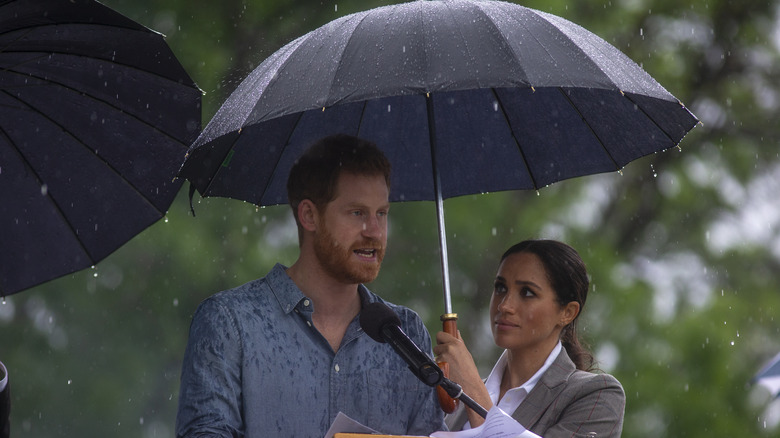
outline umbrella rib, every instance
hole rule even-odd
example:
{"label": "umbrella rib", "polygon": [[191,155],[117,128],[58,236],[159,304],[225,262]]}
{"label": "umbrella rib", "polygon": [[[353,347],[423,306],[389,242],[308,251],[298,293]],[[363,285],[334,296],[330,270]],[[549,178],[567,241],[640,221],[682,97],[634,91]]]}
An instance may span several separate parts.
{"label": "umbrella rib", "polygon": [[[0,50],[0,52],[11,53],[17,52],[30,54],[36,52],[31,50],[6,50],[29,34],[43,28],[55,28],[64,26],[83,26],[91,29],[95,28],[120,29],[124,32],[140,35],[144,38],[157,36],[159,40],[154,42],[159,44],[158,54],[163,55],[166,49],[173,62],[167,63],[157,63],[160,71],[154,71],[138,68],[138,66],[131,63],[122,62],[116,59],[101,58],[63,50],[54,50],[43,52],[43,58],[48,54],[55,54],[81,57],[103,61],[120,66],[162,77],[173,82],[180,83],[198,88],[197,86],[183,67],[176,60],[175,55],[165,41],[165,35],[137,23],[135,27],[128,24],[112,23],[91,23],[68,22],[66,23],[36,24],[23,28],[14,29],[14,31],[26,31]],[[177,65],[178,75],[170,75],[161,73]],[[111,9],[97,2],[97,4],[109,10]],[[182,73],[184,77],[179,76]]]}
{"label": "umbrella rib", "polygon": [[660,131],[664,133],[665,136],[669,139],[673,146],[679,143],[679,141],[682,141],[682,137],[677,143],[673,138],[666,130],[657,123],[655,119],[648,114],[638,103],[631,98],[628,94],[621,92],[623,96],[627,99],[651,121]]}
{"label": "umbrella rib", "polygon": [[[182,140],[167,132],[163,131],[155,125],[140,118],[134,114],[125,111],[108,101],[80,91],[61,82],[55,81],[50,78],[40,76],[28,73],[24,73],[13,70],[6,70],[9,72],[24,76],[41,80],[48,84],[55,85],[72,91],[96,102],[102,103],[121,112],[124,115],[129,116],[147,126],[171,139],[175,140],[178,143],[184,144]],[[152,72],[134,67],[130,65],[116,63],[119,65],[126,67],[151,75],[162,78],[164,77]],[[181,82],[175,82],[175,83],[187,88],[202,92],[197,86],[191,87]],[[91,59],[99,59],[97,58],[91,58],[87,56],[75,55],[57,52],[69,56]],[[47,57],[43,53],[40,58]],[[174,82],[174,81],[168,78],[164,79],[168,80]]]}
{"label": "umbrella rib", "polygon": [[[483,16],[497,31],[494,35],[500,37],[504,44],[512,53],[515,59],[519,59],[519,55],[515,50],[507,36],[498,26],[491,15],[485,12],[485,11],[480,4],[474,4],[475,7],[481,12]],[[530,83],[526,70],[521,63],[515,61],[514,65],[522,74],[526,81]],[[512,17],[515,23],[520,26],[527,28],[520,20],[514,19],[516,17]],[[532,36],[539,42],[535,35]],[[546,47],[544,51],[547,51]]]}
{"label": "umbrella rib", "polygon": [[[262,198],[263,198],[270,184],[271,184],[280,168],[279,163],[281,161],[284,154],[280,153],[278,156],[272,172],[259,194],[257,201],[254,203],[258,206],[263,206]],[[289,145],[291,139],[305,112],[306,111],[298,112],[295,122],[289,131],[284,143],[285,145]],[[214,175],[209,181],[204,193],[208,193],[213,182],[217,180],[217,175],[225,168],[227,172],[227,167],[220,165]],[[232,150],[240,135],[240,132],[236,139],[228,150],[228,151]],[[278,204],[268,204],[271,205],[280,205]]]}
{"label": "umbrella rib", "polygon": [[[0,126],[0,132],[4,138],[8,141],[8,144],[12,145],[12,150],[16,151],[17,154],[38,182],[41,187],[43,187],[45,183],[34,167],[23,153],[16,146],[12,139],[8,135],[5,129]],[[73,235],[78,237],[78,234],[55,198],[54,198],[47,189],[45,195],[54,207],[57,213],[68,227]],[[86,256],[89,257],[91,264],[96,263],[96,258],[92,256],[82,241],[82,240],[77,237],[76,240]]]}
{"label": "umbrella rib", "polygon": [[364,20],[366,20],[369,14],[366,13],[359,17],[359,18],[348,38],[342,48],[341,54],[338,58],[337,64],[333,70],[333,75],[330,80],[330,85],[325,103],[329,106],[332,106],[339,103],[347,97],[343,97],[336,101],[331,102],[331,99],[333,87],[332,86],[334,81],[338,75],[345,58],[343,54],[347,49],[357,33],[355,30],[361,25]]}
{"label": "umbrella rib", "polygon": [[[102,162],[125,183],[134,191],[139,194],[142,199],[162,216],[166,212],[161,211],[139,190],[129,181],[109,162],[101,155],[90,149],[89,151]],[[44,117],[54,125],[59,127],[62,131],[75,140],[82,146],[86,147],[85,143],[82,141],[72,132],[63,125],[51,118],[39,109],[24,101],[19,99],[15,96],[3,91],[4,93],[32,110],[36,111],[40,116]],[[177,143],[181,144],[178,140]]]}
{"label": "umbrella rib", "polygon": [[509,117],[501,98],[495,88],[490,88],[493,94],[503,115],[506,122],[510,127],[510,132],[517,148],[522,158],[523,163],[532,182],[534,189],[539,189],[536,179],[533,174],[531,167],[530,167],[524,151],[521,145],[521,142],[516,135],[514,129],[511,129],[512,125],[512,121]]}
{"label": "umbrella rib", "polygon": [[563,87],[556,87],[556,88],[573,109],[576,111],[585,125],[592,134],[606,154],[613,163],[616,170],[620,171],[621,167],[614,158],[610,152],[605,145],[605,144],[586,119],[583,114],[563,89]]}
{"label": "umbrella rib", "polygon": [[[40,76],[32,74],[19,72],[14,70],[8,70],[5,72],[10,72],[16,74],[41,80],[48,84],[60,86],[61,87],[70,90],[95,102],[104,104],[120,112],[124,115],[132,118],[147,126],[157,132],[187,147],[182,141],[181,139],[175,137],[174,135],[162,130],[153,124],[142,119],[133,114],[123,110],[109,101],[97,97],[87,93],[83,93],[76,89],[61,82],[55,81],[50,78]],[[140,69],[135,69],[135,70],[160,77],[151,72]],[[176,82],[186,88],[190,88],[190,87],[179,82]],[[84,57],[77,55],[72,55],[68,54],[68,56],[75,56]],[[94,59],[96,58],[83,57],[90,59]],[[196,86],[194,89],[200,91]],[[40,57],[45,57],[45,54]]]}

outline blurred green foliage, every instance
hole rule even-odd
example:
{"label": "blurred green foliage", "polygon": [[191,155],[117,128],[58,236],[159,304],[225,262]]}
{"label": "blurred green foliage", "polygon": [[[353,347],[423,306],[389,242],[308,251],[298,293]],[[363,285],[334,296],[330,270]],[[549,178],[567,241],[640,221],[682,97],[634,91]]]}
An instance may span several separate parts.
{"label": "blurred green foliage", "polygon": [[[780,404],[749,381],[762,364],[780,350],[778,311],[780,236],[778,114],[780,106],[777,1],[691,0],[528,0],[522,4],[564,17],[596,33],[628,54],[704,121],[680,143],[681,149],[650,156],[629,164],[621,174],[599,175],[561,182],[538,192],[510,192],[457,198],[444,202],[455,312],[460,313],[459,329],[486,374],[499,354],[488,331],[486,307],[498,256],[512,243],[531,236],[564,239],[580,251],[592,276],[592,289],[582,320],[582,331],[604,369],[618,377],[627,392],[624,437],[775,436],[780,432]],[[258,208],[241,202],[216,198],[195,200],[196,217],[191,217],[185,189],[165,217],[95,267],[6,298],[0,304],[0,359],[8,366],[12,387],[12,436],[37,438],[83,436],[172,437],[177,402],[179,369],[192,312],[204,297],[264,275],[276,261],[290,265],[297,256],[297,236],[287,207]],[[164,35],[187,70],[204,91],[204,124],[248,72],[283,44],[339,16],[392,2],[385,1],[205,0],[105,0],[106,4]],[[419,311],[432,334],[439,330],[438,316],[444,311],[434,204],[422,202],[392,205],[390,248],[380,277],[369,287],[389,299]]]}

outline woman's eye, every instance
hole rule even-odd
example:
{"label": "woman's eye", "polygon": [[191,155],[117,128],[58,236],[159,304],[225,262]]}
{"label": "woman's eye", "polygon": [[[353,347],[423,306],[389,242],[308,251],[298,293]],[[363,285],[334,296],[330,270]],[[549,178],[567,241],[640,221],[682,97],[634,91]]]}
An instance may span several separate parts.
{"label": "woman's eye", "polygon": [[522,296],[526,297],[530,297],[535,296],[535,293],[529,288],[526,287],[521,290],[521,292]]}
{"label": "woman's eye", "polygon": [[496,283],[495,285],[494,283],[494,293],[497,294],[502,294],[506,293],[506,286],[500,283]]}

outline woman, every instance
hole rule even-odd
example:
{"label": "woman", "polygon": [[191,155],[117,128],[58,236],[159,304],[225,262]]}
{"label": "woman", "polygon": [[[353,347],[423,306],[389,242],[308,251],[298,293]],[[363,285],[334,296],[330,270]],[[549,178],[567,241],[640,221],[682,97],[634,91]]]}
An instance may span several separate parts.
{"label": "woman", "polygon": [[[512,246],[501,257],[490,302],[490,320],[495,344],[505,350],[484,383],[471,356],[462,340],[443,332],[437,334],[434,350],[438,360],[449,362],[450,379],[460,384],[464,392],[487,410],[496,405],[531,432],[542,437],[620,437],[626,399],[621,384],[611,375],[593,373],[593,356],[580,344],[576,331],[576,322],[584,306],[589,286],[589,281],[584,263],[577,252],[566,244],[551,240],[527,240]],[[460,430],[480,426],[484,419],[461,403],[458,410],[446,418],[449,430]]]}

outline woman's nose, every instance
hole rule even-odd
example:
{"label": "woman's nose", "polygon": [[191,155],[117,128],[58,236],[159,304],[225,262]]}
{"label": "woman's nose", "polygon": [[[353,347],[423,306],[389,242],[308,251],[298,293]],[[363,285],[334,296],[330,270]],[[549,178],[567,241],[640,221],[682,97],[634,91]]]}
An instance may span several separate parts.
{"label": "woman's nose", "polygon": [[511,293],[506,293],[499,303],[497,309],[502,313],[506,314],[510,314],[515,313],[516,309],[516,300],[513,298]]}

